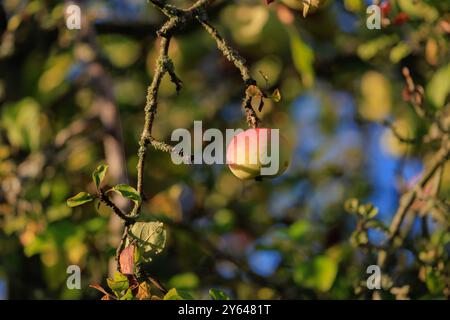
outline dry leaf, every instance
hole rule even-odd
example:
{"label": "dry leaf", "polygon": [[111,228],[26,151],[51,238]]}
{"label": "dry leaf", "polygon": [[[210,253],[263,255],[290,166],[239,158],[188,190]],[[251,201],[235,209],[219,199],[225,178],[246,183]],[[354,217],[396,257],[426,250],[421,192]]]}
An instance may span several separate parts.
{"label": "dry leaf", "polygon": [[136,298],[140,300],[151,300],[152,296],[151,293],[151,289],[147,282],[143,281],[145,282],[140,283],[138,289],[138,291],[136,295]]}
{"label": "dry leaf", "polygon": [[318,7],[319,3],[319,0],[302,0],[303,4],[303,16],[306,17],[310,8],[310,6],[317,7]]}
{"label": "dry leaf", "polygon": [[273,101],[277,103],[281,101],[282,98],[280,90],[278,88],[273,91],[275,92],[273,92],[271,97]]}
{"label": "dry leaf", "polygon": [[258,87],[254,85],[249,85],[246,91],[246,94],[252,97],[259,96],[261,96],[261,92],[259,88]]}

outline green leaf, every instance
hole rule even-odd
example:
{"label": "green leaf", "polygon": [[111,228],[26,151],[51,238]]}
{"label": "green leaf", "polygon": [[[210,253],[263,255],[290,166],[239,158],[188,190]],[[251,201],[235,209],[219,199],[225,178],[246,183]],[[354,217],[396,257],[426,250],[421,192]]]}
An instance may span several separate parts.
{"label": "green leaf", "polygon": [[378,210],[373,204],[369,203],[368,203],[364,205],[360,205],[358,209],[358,214],[363,217],[367,219],[369,219],[373,218],[378,214]]}
{"label": "green leaf", "polygon": [[108,165],[102,164],[96,168],[92,174],[92,177],[97,189],[99,189],[100,185],[102,182],[105,176],[108,169]]}
{"label": "green leaf", "polygon": [[318,256],[309,261],[304,262],[299,265],[294,271],[294,280],[299,286],[311,288],[324,292],[328,291],[332,286],[337,275],[338,265],[336,261],[331,258],[327,256]]}
{"label": "green leaf", "polygon": [[399,39],[398,35],[395,34],[391,35],[386,35],[375,38],[368,41],[359,45],[357,49],[357,53],[360,58],[364,60],[369,60],[375,57],[379,53],[388,48],[398,43]]}
{"label": "green leaf", "polygon": [[[151,221],[152,222],[136,222],[131,228],[129,234],[131,239],[135,241],[137,246],[144,261],[150,261],[153,256],[159,254],[164,248],[166,240],[166,231],[163,224],[164,223]],[[130,243],[127,239],[127,245]]]}
{"label": "green leaf", "polygon": [[42,136],[40,132],[42,126],[40,122],[41,117],[40,113],[42,109],[38,102],[32,98],[27,97],[14,103],[6,103],[1,107],[0,116],[0,126],[7,136],[12,146],[34,152],[40,148]]}
{"label": "green leaf", "polygon": [[368,244],[369,241],[367,232],[365,231],[354,231],[351,236],[350,240],[352,245],[356,247],[361,246]]}
{"label": "green leaf", "polygon": [[402,41],[392,48],[390,52],[390,59],[392,63],[396,64],[406,57],[411,54],[412,50],[410,46],[405,42]]}
{"label": "green leaf", "polygon": [[174,288],[173,288],[169,290],[163,298],[163,300],[193,300],[193,297],[188,293],[186,291],[178,290]]}
{"label": "green leaf", "polygon": [[81,192],[76,195],[72,197],[67,200],[67,205],[70,207],[76,207],[94,200],[96,198],[90,194],[85,192]]}
{"label": "green leaf", "polygon": [[133,300],[134,296],[133,298],[132,290],[130,288],[128,289],[127,289],[126,293],[119,298],[119,300]]}
{"label": "green leaf", "polygon": [[358,213],[357,212],[359,207],[359,203],[358,199],[352,198],[352,199],[347,199],[344,205],[345,210],[349,213],[352,214]]}
{"label": "green leaf", "polygon": [[109,61],[115,66],[119,68],[126,68],[134,64],[138,60],[139,56],[141,50],[139,42],[126,36],[111,34],[109,35],[104,35],[99,37],[100,43],[102,50],[105,54]]}
{"label": "green leaf", "polygon": [[429,83],[426,90],[427,97],[432,104],[433,104],[435,108],[441,108],[443,107],[448,96],[450,92],[450,81],[447,80],[450,79],[450,63],[437,71],[432,78]]}
{"label": "green leaf", "polygon": [[210,295],[213,300],[231,300],[229,299],[231,298],[222,291],[217,289],[212,288],[209,292]]}
{"label": "green leaf", "polygon": [[377,209],[379,208],[373,207],[372,208],[371,207],[369,211],[368,209],[367,218],[370,219],[371,219],[378,215],[379,210]]}
{"label": "green leaf", "polygon": [[119,297],[121,292],[126,291],[129,287],[129,283],[128,278],[124,275],[117,271],[114,275],[114,279],[109,278],[107,279],[107,283],[110,289]]}
{"label": "green leaf", "polygon": [[297,31],[291,28],[290,35],[290,40],[292,57],[295,67],[299,73],[301,77],[303,85],[308,88],[312,87],[314,83],[315,75],[313,66],[314,60],[314,53],[312,49],[303,41]]}
{"label": "green leaf", "polygon": [[426,275],[426,285],[431,294],[438,294],[442,292],[444,290],[445,286],[445,282],[443,277],[442,277],[435,271],[430,268],[428,268]]}
{"label": "green leaf", "polygon": [[364,4],[362,0],[344,0],[344,6],[346,10],[353,12],[359,12],[363,10],[364,6]]}
{"label": "green leaf", "polygon": [[401,11],[405,12],[412,18],[418,18],[423,19],[429,23],[434,21],[439,18],[439,12],[433,7],[427,4],[426,1],[419,1],[415,2],[410,0],[398,0],[398,5]]}
{"label": "green leaf", "polygon": [[120,194],[124,197],[129,199],[135,202],[135,203],[139,203],[141,202],[141,198],[137,190],[132,187],[128,185],[122,184],[118,185],[117,185],[111,189],[111,190],[116,192]]}
{"label": "green leaf", "polygon": [[178,274],[172,277],[168,283],[170,287],[174,287],[179,289],[190,290],[196,289],[199,285],[199,279],[197,275],[191,272],[187,272],[187,273]]}
{"label": "green leaf", "polygon": [[311,227],[310,223],[306,220],[299,220],[294,223],[288,228],[288,235],[293,239],[300,241],[304,240],[304,239]]}

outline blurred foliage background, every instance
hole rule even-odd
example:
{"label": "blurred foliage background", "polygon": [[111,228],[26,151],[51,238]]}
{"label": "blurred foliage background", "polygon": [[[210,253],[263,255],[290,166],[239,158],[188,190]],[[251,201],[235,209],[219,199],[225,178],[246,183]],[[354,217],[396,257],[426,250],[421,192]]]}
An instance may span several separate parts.
{"label": "blurred foliage background", "polygon": [[[428,132],[429,124],[417,115],[405,100],[402,67],[407,66],[416,82],[425,87],[425,106],[431,110],[442,111],[449,107],[450,74],[449,53],[449,1],[395,0],[381,30],[366,29],[366,8],[373,1],[353,0],[324,0],[303,19],[299,0],[282,0],[267,6],[263,0],[221,1],[209,10],[212,22],[247,61],[258,84],[269,92],[279,87],[283,99],[278,103],[268,101],[260,114],[265,127],[279,128],[294,146],[294,157],[288,172],[273,181],[243,182],[234,177],[226,166],[173,165],[168,154],[152,149],[146,161],[144,215],[165,221],[169,237],[165,251],[154,259],[146,270],[167,286],[187,290],[196,298],[207,298],[210,288],[217,288],[238,299],[338,299],[371,297],[365,285],[367,265],[376,264],[376,246],[386,240],[383,232],[371,230],[355,237],[356,218],[345,211],[344,202],[353,197],[378,208],[377,221],[388,225],[398,207],[400,195],[414,185],[436,148],[432,144],[403,144],[383,122],[388,118],[404,137],[422,137]],[[98,292],[88,287],[90,283],[103,283],[113,269],[113,257],[121,232],[118,222],[104,206],[68,208],[65,199],[83,189],[94,190],[90,174],[99,163],[109,163],[108,183],[135,183],[138,141],[142,128],[146,89],[152,78],[158,47],[155,32],[166,19],[144,0],[78,1],[86,22],[80,30],[67,30],[64,17],[66,2],[46,0],[3,0],[0,4],[0,297],[5,298],[98,299]],[[194,120],[203,120],[203,128],[246,128],[244,116],[240,105],[244,89],[238,71],[222,57],[210,36],[195,24],[180,31],[171,42],[170,55],[185,86],[178,96],[167,76],[162,83],[154,136],[167,142],[175,128],[192,128]],[[450,165],[445,166],[437,195],[444,207],[429,206],[423,215],[411,215],[406,227],[405,244],[393,251],[394,259],[383,271],[384,298],[443,298],[449,295],[448,281]],[[66,268],[73,263],[82,269],[82,290],[66,289]],[[408,15],[407,21],[393,21],[400,11]],[[170,2],[186,8],[192,1],[175,0]],[[445,219],[436,219],[435,210],[440,210]]]}

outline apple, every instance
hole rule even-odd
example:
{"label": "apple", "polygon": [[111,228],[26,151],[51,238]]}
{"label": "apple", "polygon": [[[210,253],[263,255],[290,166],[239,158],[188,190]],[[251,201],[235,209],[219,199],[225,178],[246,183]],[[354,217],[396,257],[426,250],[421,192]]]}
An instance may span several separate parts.
{"label": "apple", "polygon": [[[257,128],[255,129],[249,129],[234,136],[228,145],[226,155],[227,163],[232,173],[238,178],[244,180],[268,178],[273,178],[279,176],[286,171],[290,163],[292,149],[287,140],[280,133],[277,140],[276,129],[264,128]],[[264,172],[268,168],[274,168],[270,173]],[[278,170],[276,170],[275,160],[278,160]],[[273,136],[274,142],[272,145],[272,137]],[[278,145],[278,152],[275,150]]]}

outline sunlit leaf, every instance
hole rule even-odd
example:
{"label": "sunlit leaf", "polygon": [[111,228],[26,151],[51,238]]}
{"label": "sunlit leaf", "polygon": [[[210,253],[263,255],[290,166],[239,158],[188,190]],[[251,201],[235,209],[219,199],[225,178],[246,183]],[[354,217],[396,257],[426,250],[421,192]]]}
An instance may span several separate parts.
{"label": "sunlit leaf", "polygon": [[211,290],[210,288],[209,294],[213,300],[230,300],[230,297],[223,292],[223,291],[216,289],[212,288]]}
{"label": "sunlit leaf", "polygon": [[347,212],[352,214],[357,213],[359,205],[359,203],[358,199],[352,198],[353,199],[349,199],[345,202],[344,207]]}
{"label": "sunlit leaf", "polygon": [[115,293],[117,297],[120,297],[121,292],[126,291],[129,287],[129,281],[127,277],[119,272],[116,272],[113,279],[109,278],[107,279],[107,283],[110,289]]}
{"label": "sunlit leaf", "polygon": [[318,7],[319,3],[319,0],[301,0],[303,3],[303,17],[306,17],[309,11],[310,7],[310,6],[317,7]]}
{"label": "sunlit leaf", "polygon": [[111,189],[111,190],[116,192],[120,194],[124,197],[129,199],[137,203],[139,203],[141,202],[141,198],[137,190],[132,187],[128,185],[122,184],[118,185],[117,185]]}
{"label": "sunlit leaf", "polygon": [[199,285],[200,281],[197,275],[191,272],[187,272],[187,273],[178,274],[174,276],[170,279],[169,284],[170,287],[174,287],[178,289],[191,290],[196,289]]}
{"label": "sunlit leaf", "polygon": [[107,57],[115,67],[124,68],[131,66],[139,58],[140,52],[140,44],[136,41],[128,37],[114,34],[110,34],[99,37],[101,45]]}
{"label": "sunlit leaf", "polygon": [[303,240],[305,236],[308,232],[309,231],[311,226],[308,220],[298,220],[290,226],[288,230],[288,234],[291,238],[296,240],[299,241]]}
{"label": "sunlit leaf", "polygon": [[409,55],[412,51],[411,47],[405,42],[400,42],[390,50],[390,58],[391,62],[395,64],[400,62],[403,59]]}
{"label": "sunlit leaf", "polygon": [[152,296],[151,293],[151,289],[147,282],[143,281],[145,282],[140,283],[138,289],[138,291],[136,295],[136,298],[140,300],[150,300]]}
{"label": "sunlit leaf", "polygon": [[73,57],[69,54],[64,53],[60,55],[50,57],[47,62],[48,68],[41,76],[39,80],[38,86],[40,91],[44,93],[48,93],[56,89],[64,83],[66,79],[71,67],[73,63]]}
{"label": "sunlit leaf", "polygon": [[40,147],[42,135],[42,120],[40,112],[41,107],[37,101],[34,98],[26,97],[14,103],[10,103],[3,105],[0,109],[0,126],[6,129],[6,135],[13,146],[27,150],[36,151]]}
{"label": "sunlit leaf", "polygon": [[433,103],[434,107],[439,108],[443,107],[448,96],[450,92],[450,63],[437,71],[432,78],[427,87],[426,93],[429,100]]}
{"label": "sunlit leaf", "polygon": [[364,7],[364,1],[362,0],[344,0],[344,5],[346,10],[348,10],[352,12],[357,12],[361,11]]}
{"label": "sunlit leaf", "polygon": [[90,194],[86,192],[81,192],[79,193],[73,197],[69,198],[67,201],[67,205],[70,207],[74,207],[79,206],[86,203],[93,201],[96,198]]}
{"label": "sunlit leaf", "polygon": [[134,272],[134,261],[135,247],[134,245],[130,245],[123,249],[120,255],[119,262],[120,260],[121,272],[124,274],[133,274]]}
{"label": "sunlit leaf", "polygon": [[294,64],[301,77],[304,86],[308,88],[312,86],[314,82],[315,76],[313,65],[314,61],[314,53],[312,49],[305,43],[297,32],[292,29],[290,32],[291,51]]}
{"label": "sunlit leaf", "polygon": [[426,1],[421,1],[401,0],[397,0],[398,4],[402,12],[405,12],[409,16],[413,18],[420,18],[430,22],[434,21],[439,18],[439,14],[437,10],[433,7],[427,4]]}
{"label": "sunlit leaf", "polygon": [[435,271],[430,267],[429,267],[426,274],[426,280],[425,282],[428,289],[432,294],[437,294],[441,292],[445,287],[445,283],[446,283],[443,277],[438,274],[439,273]]}
{"label": "sunlit leaf", "polygon": [[380,121],[385,119],[390,113],[392,107],[391,88],[391,83],[383,74],[373,71],[368,71],[361,77],[361,92],[363,100],[359,107],[359,111],[364,118],[365,119],[375,121]]}
{"label": "sunlit leaf", "polygon": [[369,203],[367,204],[358,206],[358,214],[365,218],[370,219],[374,217],[378,214],[378,210],[373,204]]}
{"label": "sunlit leaf", "polygon": [[351,236],[350,241],[352,245],[356,247],[361,246],[367,245],[369,241],[367,232],[365,231],[354,231]]}
{"label": "sunlit leaf", "polygon": [[96,168],[92,174],[92,177],[95,184],[97,188],[98,189],[104,178],[108,169],[108,165],[102,164]]}
{"label": "sunlit leaf", "polygon": [[277,103],[281,101],[282,98],[280,90],[278,89],[279,88],[275,89],[271,96],[272,100]]}
{"label": "sunlit leaf", "polygon": [[131,238],[135,241],[137,246],[144,261],[149,261],[155,255],[159,254],[164,248],[166,240],[166,232],[163,223],[159,222],[136,222],[132,227],[129,233]]}
{"label": "sunlit leaf", "polygon": [[173,288],[169,290],[164,297],[163,300],[193,300],[193,298],[190,294],[186,292],[181,290],[177,290],[176,288]]}
{"label": "sunlit leaf", "polygon": [[314,258],[310,261],[302,262],[294,271],[294,279],[296,283],[300,286],[312,288],[319,290],[324,292],[329,290],[333,284],[335,279],[337,275],[338,267],[337,262],[327,256],[319,256]]}
{"label": "sunlit leaf", "polygon": [[131,289],[127,289],[124,295],[121,296],[119,300],[133,300],[133,296],[132,291]]}
{"label": "sunlit leaf", "polygon": [[375,38],[359,45],[357,49],[357,53],[360,58],[364,60],[369,60],[375,57],[379,53],[388,48],[396,44],[399,40],[399,36],[395,34],[391,35],[386,35]]}

